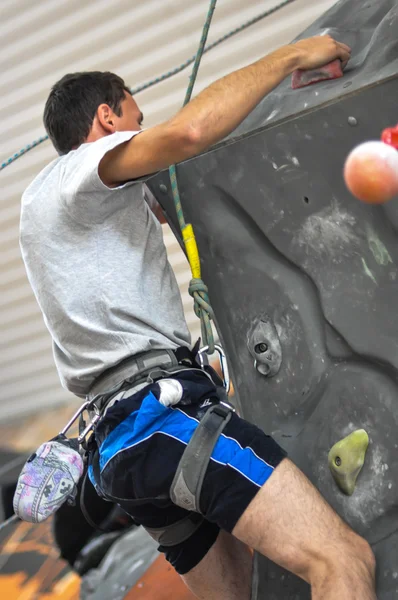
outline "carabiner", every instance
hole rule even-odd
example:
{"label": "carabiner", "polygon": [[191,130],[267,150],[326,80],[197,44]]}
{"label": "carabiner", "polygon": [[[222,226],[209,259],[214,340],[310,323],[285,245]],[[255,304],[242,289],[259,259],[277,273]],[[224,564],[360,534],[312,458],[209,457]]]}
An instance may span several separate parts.
{"label": "carabiner", "polygon": [[91,420],[85,428],[80,434],[77,439],[79,444],[82,444],[86,436],[93,428],[100,419],[101,417],[100,412],[98,408],[94,403],[95,397],[93,400],[87,401],[81,405],[81,406],[71,418],[64,428],[60,431],[59,435],[65,435],[76,421],[82,414],[85,411],[91,409],[96,413]]}
{"label": "carabiner", "polygon": [[[223,379],[223,384],[227,394],[229,394],[230,388],[230,382],[229,371],[226,357],[225,353],[223,349],[220,345],[215,344],[214,348],[218,355],[220,365]],[[198,352],[199,361],[202,368],[203,368],[204,364],[203,358],[203,354],[207,352],[210,346],[203,346]]]}

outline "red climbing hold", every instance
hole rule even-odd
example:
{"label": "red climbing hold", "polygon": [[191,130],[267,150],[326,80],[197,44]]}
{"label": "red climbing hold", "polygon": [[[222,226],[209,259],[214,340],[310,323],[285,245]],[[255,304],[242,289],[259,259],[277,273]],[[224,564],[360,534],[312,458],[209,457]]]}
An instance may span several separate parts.
{"label": "red climbing hold", "polygon": [[393,147],[398,150],[398,124],[397,126],[385,129],[382,133],[381,140],[385,143]]}
{"label": "red climbing hold", "polygon": [[313,70],[297,70],[292,73],[292,89],[298,89],[322,81],[335,79],[343,77],[342,65],[340,60],[337,59],[323,67]]}

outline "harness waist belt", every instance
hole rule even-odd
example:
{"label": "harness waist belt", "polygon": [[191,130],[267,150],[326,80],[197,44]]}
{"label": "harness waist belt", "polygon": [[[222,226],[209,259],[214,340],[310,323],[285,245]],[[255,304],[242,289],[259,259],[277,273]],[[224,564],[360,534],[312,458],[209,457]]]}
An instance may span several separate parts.
{"label": "harness waist belt", "polygon": [[[136,382],[137,378],[143,379],[147,376],[151,376],[152,372],[157,371],[174,369],[180,366],[178,360],[174,351],[170,349],[155,350],[144,352],[128,358],[115,366],[107,370],[95,380],[88,393],[87,400],[93,400],[98,396],[108,396],[117,392],[125,384]],[[156,374],[154,373],[153,379],[156,379]]]}

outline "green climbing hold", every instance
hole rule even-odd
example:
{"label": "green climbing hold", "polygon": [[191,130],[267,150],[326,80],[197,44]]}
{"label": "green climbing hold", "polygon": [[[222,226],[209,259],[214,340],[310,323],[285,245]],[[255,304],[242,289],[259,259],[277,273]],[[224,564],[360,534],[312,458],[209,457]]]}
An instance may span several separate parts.
{"label": "green climbing hold", "polygon": [[364,464],[366,452],[369,444],[369,438],[367,433],[364,429],[360,429],[353,432],[349,435],[335,444],[329,452],[328,459],[329,467],[334,478],[340,489],[347,495],[352,495],[355,488],[357,478]]}

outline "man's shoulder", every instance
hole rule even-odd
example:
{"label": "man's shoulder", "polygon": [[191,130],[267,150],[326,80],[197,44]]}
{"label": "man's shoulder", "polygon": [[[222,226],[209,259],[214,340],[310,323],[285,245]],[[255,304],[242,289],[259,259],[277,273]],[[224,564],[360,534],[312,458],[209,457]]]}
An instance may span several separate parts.
{"label": "man's shoulder", "polygon": [[137,132],[115,132],[114,134],[103,137],[93,142],[81,144],[78,148],[56,158],[45,167],[40,172],[25,190],[24,194],[34,191],[39,186],[51,181],[56,177],[62,176],[74,173],[77,168],[81,170],[92,168],[91,161],[97,163],[102,157],[104,153],[118,145],[130,139],[135,136]]}
{"label": "man's shoulder", "polygon": [[[113,212],[122,206],[131,205],[133,196],[136,200],[144,201],[144,187],[143,182],[128,182],[116,188],[107,188],[100,179],[98,171],[98,165],[103,155],[110,149],[134,136],[134,132],[118,132],[93,142],[83,144],[76,149],[55,159],[40,172],[25,190],[22,196],[22,209],[23,213],[41,212],[45,207],[61,205],[79,222],[91,224],[105,218],[107,213]],[[101,197],[107,201],[100,201]],[[79,201],[84,197],[84,202]]]}
{"label": "man's shoulder", "polygon": [[62,175],[70,164],[78,164],[82,161],[84,153],[88,153],[90,144],[83,144],[82,146],[64,155],[59,156],[54,159],[39,172],[25,190],[23,196],[28,195],[47,183],[51,184],[54,180]]}
{"label": "man's shoulder", "polygon": [[38,194],[45,194],[47,189],[51,189],[52,195],[60,181],[66,173],[73,171],[75,165],[84,163],[84,151],[88,149],[84,148],[89,144],[80,147],[76,150],[74,150],[65,155],[59,156],[54,159],[39,172],[23,192],[22,197],[22,203],[23,205],[30,201]]}
{"label": "man's shoulder", "polygon": [[45,194],[47,187],[53,185],[59,171],[59,164],[60,158],[56,158],[40,171],[33,180],[25,189],[22,195],[21,204],[23,209],[30,205],[37,195],[43,193]]}

